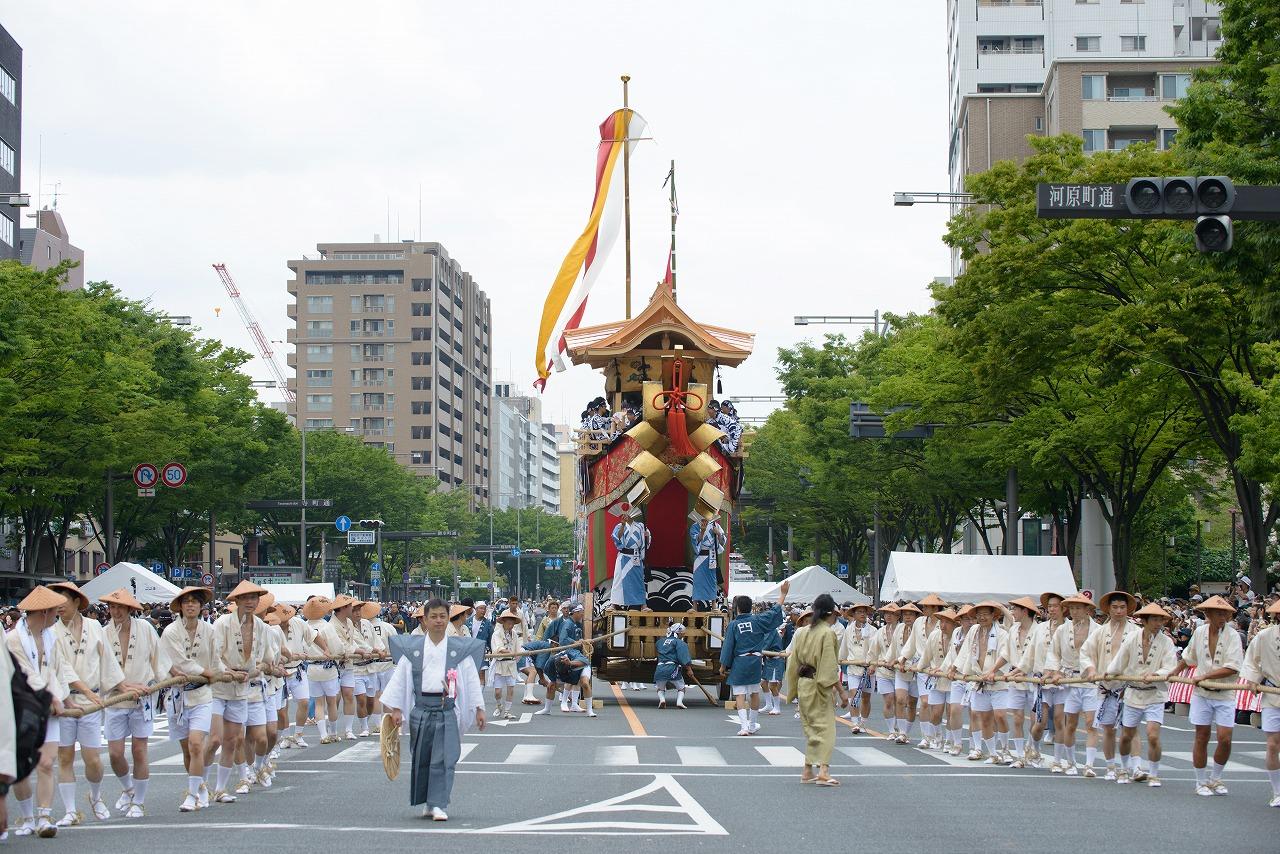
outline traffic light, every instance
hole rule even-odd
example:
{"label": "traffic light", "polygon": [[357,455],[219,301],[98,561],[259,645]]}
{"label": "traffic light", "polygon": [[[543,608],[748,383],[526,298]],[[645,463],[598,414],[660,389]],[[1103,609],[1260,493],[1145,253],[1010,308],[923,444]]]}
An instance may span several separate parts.
{"label": "traffic light", "polygon": [[1179,219],[1196,219],[1194,231],[1196,247],[1200,252],[1224,252],[1231,248],[1233,240],[1233,228],[1230,214],[1236,199],[1236,190],[1232,181],[1224,176],[1179,176],[1175,177],[1143,177],[1131,179],[1126,186],[1124,199],[1125,205],[1131,215],[1144,218]]}

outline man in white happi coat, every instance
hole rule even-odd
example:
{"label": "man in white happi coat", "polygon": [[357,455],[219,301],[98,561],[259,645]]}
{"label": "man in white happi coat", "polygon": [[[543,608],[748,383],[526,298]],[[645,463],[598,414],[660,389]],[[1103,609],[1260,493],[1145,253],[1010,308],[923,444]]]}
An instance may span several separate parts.
{"label": "man in white happi coat", "polygon": [[[106,709],[105,725],[109,762],[123,790],[114,807],[128,818],[142,818],[145,814],[145,800],[149,784],[148,743],[154,731],[155,695],[147,695],[128,704]],[[160,636],[150,622],[136,617],[144,608],[127,590],[122,588],[100,598],[108,605],[110,619],[106,631],[113,653],[127,680],[137,685],[152,686],[160,679]],[[129,738],[133,763],[132,772],[125,751],[125,738]]]}

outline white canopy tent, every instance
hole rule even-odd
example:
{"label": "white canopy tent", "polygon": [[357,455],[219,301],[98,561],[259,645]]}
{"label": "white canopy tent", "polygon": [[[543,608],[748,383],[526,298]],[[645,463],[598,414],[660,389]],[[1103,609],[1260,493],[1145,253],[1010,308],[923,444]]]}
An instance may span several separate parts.
{"label": "white canopy tent", "polygon": [[98,603],[101,597],[123,588],[142,604],[168,603],[181,592],[181,588],[140,565],[127,562],[119,562],[80,588],[93,603]]}
{"label": "white canopy tent", "polygon": [[972,555],[894,552],[890,555],[880,592],[881,601],[918,600],[933,592],[949,602],[971,603],[989,599],[1004,601],[1022,596],[1037,598],[1042,592],[1053,591],[1068,597],[1078,591],[1069,561],[1064,556]]}
{"label": "white canopy tent", "polygon": [[326,583],[265,584],[261,586],[275,596],[277,602],[295,606],[299,606],[306,602],[309,597],[316,596],[327,598],[331,600],[335,598],[334,584]]}
{"label": "white canopy tent", "polygon": [[[848,601],[857,604],[870,604],[870,598],[835,576],[819,565],[812,565],[792,574],[788,579],[790,586],[786,599],[787,603],[812,603],[817,596],[823,593],[830,594],[838,605]],[[772,585],[758,597],[768,601],[776,600],[781,581]]]}

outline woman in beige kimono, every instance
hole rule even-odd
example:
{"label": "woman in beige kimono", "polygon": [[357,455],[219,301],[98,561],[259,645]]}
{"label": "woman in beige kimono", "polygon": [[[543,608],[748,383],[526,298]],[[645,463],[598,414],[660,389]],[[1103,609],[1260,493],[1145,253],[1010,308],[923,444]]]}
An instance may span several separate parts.
{"label": "woman in beige kimono", "polygon": [[839,682],[838,643],[832,625],[835,620],[835,602],[829,594],[821,594],[814,601],[812,622],[807,630],[795,635],[783,682],[788,703],[798,698],[802,725],[806,738],[805,766],[801,776],[801,782],[813,782],[821,786],[836,786],[840,783],[829,775],[830,758],[835,742],[835,724],[833,712],[833,691]]}

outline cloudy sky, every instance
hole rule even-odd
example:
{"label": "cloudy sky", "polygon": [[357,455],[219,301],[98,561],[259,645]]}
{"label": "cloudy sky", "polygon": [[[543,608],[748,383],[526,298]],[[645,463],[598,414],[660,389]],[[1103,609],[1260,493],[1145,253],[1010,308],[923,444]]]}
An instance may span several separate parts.
{"label": "cloudy sky", "polygon": [[[23,189],[51,204],[54,190],[74,242],[85,250],[88,279],[105,280],[171,314],[190,314],[204,334],[250,350],[250,341],[210,266],[225,261],[270,337],[282,340],[289,325],[286,260],[314,253],[318,242],[422,237],[443,243],[492,298],[496,379],[531,387],[536,321],[549,283],[588,215],[597,125],[621,102],[619,74],[631,74],[631,100],[655,136],[632,159],[634,301],[645,300],[664,270],[668,223],[663,177],[675,159],[680,193],[680,300],[695,318],[757,333],[756,356],[725,378],[726,396],[777,393],[774,353],[821,329],[793,327],[792,315],[926,310],[928,282],[948,270],[943,207],[893,208],[893,190],[946,190],[946,13],[935,0],[860,2],[457,2],[265,0],[206,3],[0,0],[0,21],[24,48]],[[544,398],[548,420],[575,419],[585,400],[603,390],[599,378],[585,367],[554,376]],[[591,300],[587,324],[616,319],[624,309],[621,241]],[[249,368],[258,379],[270,374],[256,359]]]}

